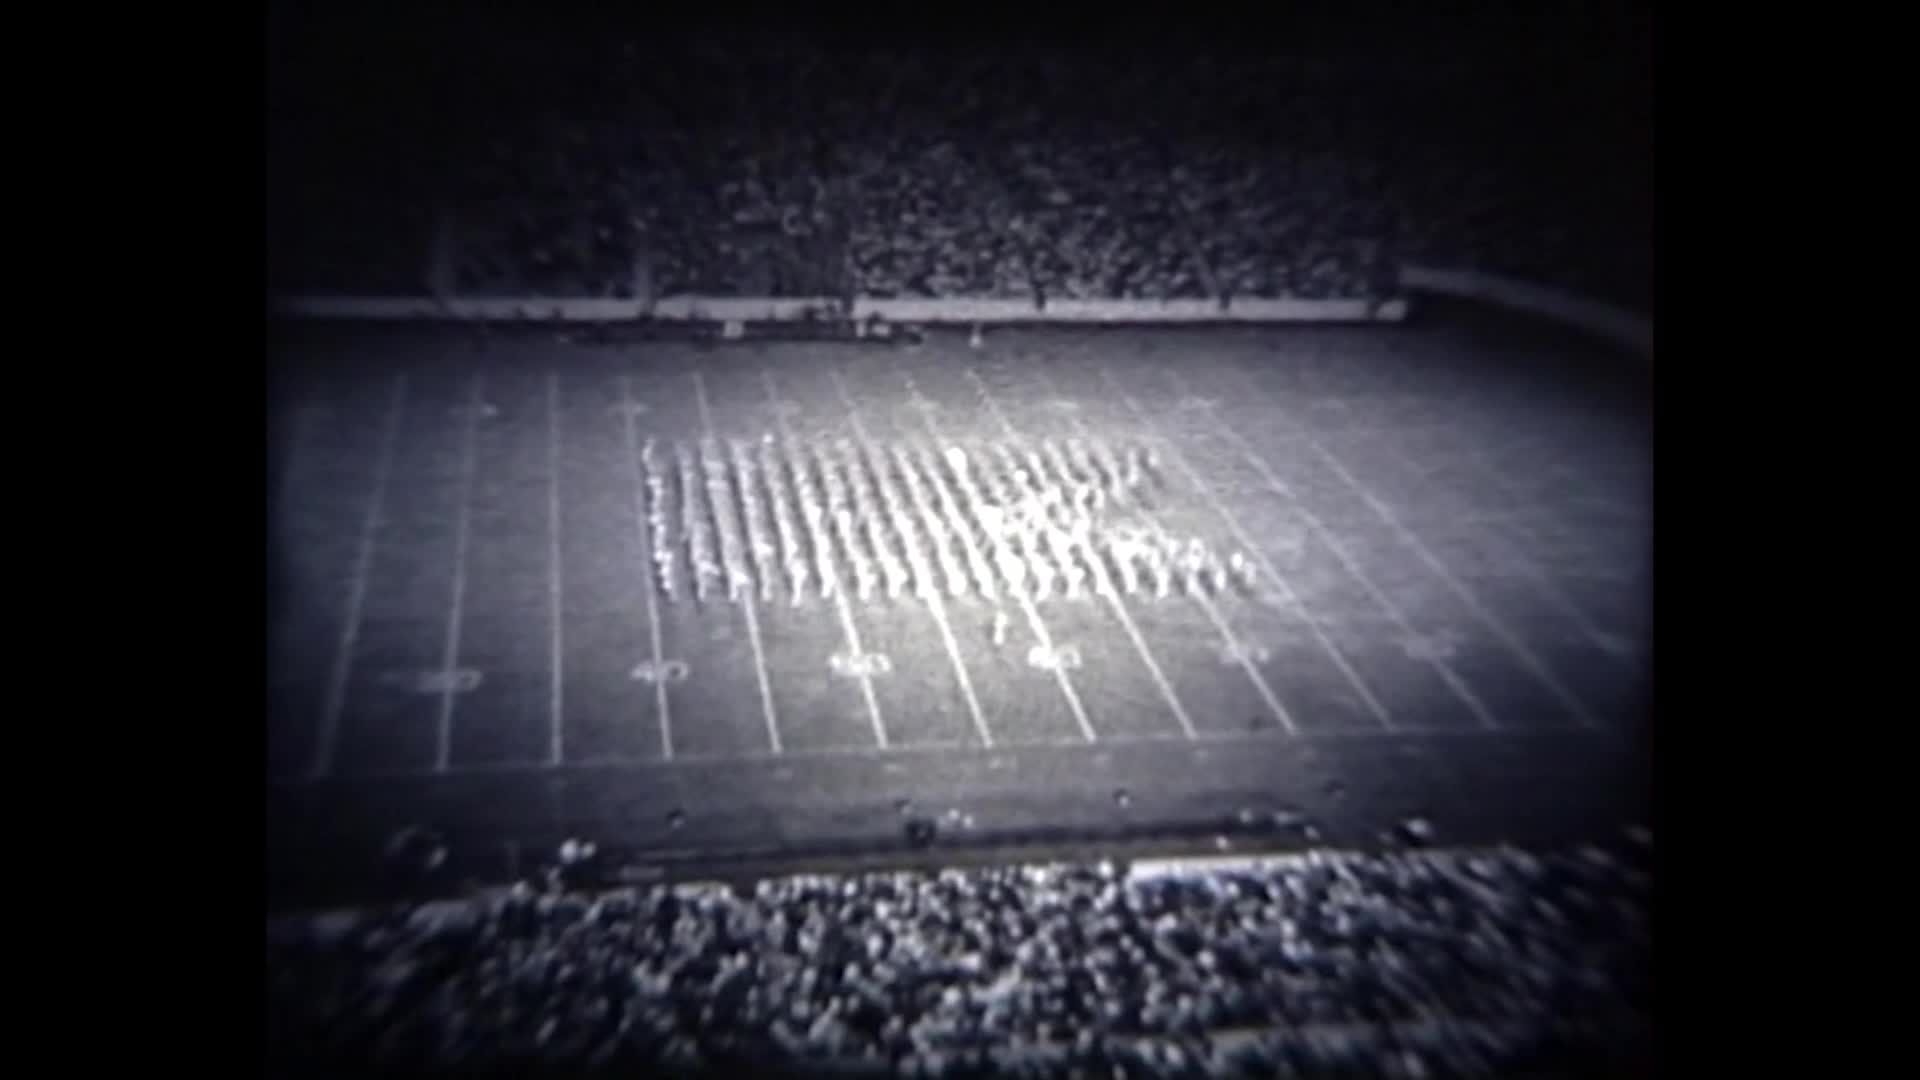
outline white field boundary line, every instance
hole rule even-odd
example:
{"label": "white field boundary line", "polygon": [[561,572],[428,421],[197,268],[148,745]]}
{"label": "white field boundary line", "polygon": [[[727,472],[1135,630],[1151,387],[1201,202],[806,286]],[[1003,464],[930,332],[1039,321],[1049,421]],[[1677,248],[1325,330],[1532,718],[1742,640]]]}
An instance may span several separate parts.
{"label": "white field boundary line", "polygon": [[[984,747],[992,747],[994,742],[990,729],[986,722],[968,671],[963,659],[937,585],[920,590],[921,597],[936,625],[953,668],[975,729]],[[855,401],[848,390],[838,369],[831,369],[830,376],[845,408],[856,438],[869,456],[877,458],[877,451]],[[787,437],[786,422],[783,415],[780,422],[783,437]]]}
{"label": "white field boundary line", "polygon": [[453,673],[458,669],[467,582],[467,561],[471,536],[471,507],[477,460],[477,442],[485,374],[475,373],[469,380],[468,399],[463,415],[461,460],[456,509],[455,544],[452,579],[441,669],[444,676],[437,713],[435,772],[446,773],[451,759],[452,730],[457,694]]}
{"label": "white field boundary line", "polygon": [[[1226,645],[1238,659],[1239,664],[1276,718],[1290,734],[1298,734],[1297,725],[1231,628],[1203,590],[1193,596]],[[1049,398],[1061,398],[1059,388],[1043,370],[1035,369],[1034,374],[1046,388]],[[1068,413],[1069,422],[1076,433],[1085,438],[1089,433],[1077,409]],[[1157,530],[1160,526],[1158,515],[1145,508],[1131,515],[1153,525]],[[1104,579],[1105,575],[1103,566],[1101,572]]]}
{"label": "white field boundary line", "polygon": [[331,771],[354,658],[377,540],[382,525],[390,476],[407,396],[407,376],[403,373],[395,375],[387,422],[381,438],[374,479],[363,524],[353,571],[347,608],[322,707],[311,774],[314,779],[324,779]]}
{"label": "white field boundary line", "polygon": [[1281,599],[1300,615],[1315,640],[1340,670],[1385,731],[1402,731],[1386,707],[1327,632],[1321,620],[1272,563],[1263,549],[1202,474],[1187,458],[1174,441],[1160,433],[1153,419],[1104,367],[1101,377],[1147,432],[1167,448],[1169,458],[1178,464],[1243,546],[1257,562],[1265,577],[1279,593]]}
{"label": "white field boundary line", "polygon": [[[1271,490],[1290,505],[1319,540],[1332,552],[1349,574],[1368,594],[1382,613],[1405,635],[1416,638],[1417,632],[1400,607],[1365,573],[1340,540],[1319,518],[1272,470],[1267,463],[1240,434],[1222,419],[1216,419],[1212,430],[1222,433],[1235,443],[1244,457],[1260,474]],[[1497,718],[1447,660],[1434,656],[1426,661],[1484,727],[1500,727]],[[1171,388],[1178,397],[1188,397],[1184,384],[1170,371],[1165,371]]]}
{"label": "white field boundary line", "polygon": [[[1049,655],[1058,655],[1053,638],[1040,616],[1023,584],[1009,580],[1006,584],[1020,607],[1031,631]],[[1092,726],[1079,696],[1063,664],[1053,664],[1051,670],[1087,743],[1097,742],[1100,737]],[[909,393],[910,403],[935,441],[936,451],[942,453],[940,446],[945,441],[933,417],[932,403],[924,397],[907,369],[900,367],[900,372]],[[934,469],[930,479],[940,500],[957,509],[958,501],[954,499],[942,471]],[[972,546],[970,535],[965,541]]]}
{"label": "white field boundary line", "polygon": [[[781,745],[776,712],[757,614],[756,601],[751,590],[741,591],[738,601],[748,629],[770,748],[777,750]],[[697,369],[691,373],[704,438],[716,446],[720,445],[713,422],[703,374]],[[881,734],[884,746],[884,729],[878,729]],[[716,515],[722,511],[717,506],[714,510]],[[878,717],[876,706],[875,719],[877,725]]]}
{"label": "white field boundary line", "polygon": [[1354,728],[1304,729],[1296,735],[1275,729],[1258,732],[1200,729],[1192,738],[1180,731],[1112,733],[1094,743],[1072,736],[1001,741],[990,747],[964,742],[895,743],[884,749],[873,746],[818,747],[725,753],[682,753],[669,760],[647,757],[599,756],[573,759],[558,767],[536,760],[455,765],[443,774],[422,770],[372,770],[317,779],[295,776],[269,778],[269,787],[280,790],[314,788],[326,783],[395,782],[525,774],[551,775],[611,771],[635,771],[759,765],[777,766],[811,759],[830,760],[856,759],[887,763],[937,755],[958,755],[991,760],[1030,751],[1100,751],[1150,745],[1203,752],[1208,746],[1268,747],[1277,751],[1303,742],[1329,744],[1404,739],[1470,743],[1513,739],[1521,742],[1611,738],[1612,729],[1557,728],[1401,727],[1391,732]]}
{"label": "white field boundary line", "polygon": [[603,323],[650,321],[679,322],[810,322],[867,321],[1000,325],[1025,323],[1134,324],[1400,323],[1410,315],[1409,300],[1326,300],[1241,298],[1229,300],[1099,300],[1053,299],[1041,306],[1031,299],[955,298],[858,298],[850,306],[831,298],[765,298],[698,296],[669,297],[650,302],[614,299],[517,297],[441,299],[426,297],[292,295],[273,299],[269,310],[280,316],[320,320],[385,321],[466,321]]}
{"label": "white field boundary line", "polygon": [[[824,583],[832,594],[844,637],[852,657],[865,657],[865,651],[850,604],[839,582],[838,567],[829,557],[825,563],[826,579]],[[860,686],[877,747],[887,748],[889,741],[870,673],[864,663],[856,663],[854,667],[856,683]],[[762,379],[781,439],[796,453],[799,447],[781,400],[775,378],[770,370],[762,368]]]}
{"label": "white field boundary line", "polygon": [[[1427,567],[1521,664],[1544,687],[1585,726],[1596,727],[1601,724],[1589,706],[1574,694],[1511,628],[1479,599],[1389,506],[1355,477],[1338,457],[1325,448],[1313,434],[1286,420],[1309,449],[1383,522],[1388,525]],[[1253,457],[1258,457],[1248,442],[1223,418],[1217,426]],[[1169,369],[1166,376],[1179,393],[1187,392],[1178,375]]]}
{"label": "white field boundary line", "polygon": [[[619,410],[623,417],[623,430],[627,461],[634,493],[636,534],[641,550],[640,571],[645,582],[650,644],[654,672],[658,673],[664,670],[662,634],[654,575],[646,569],[652,565],[645,488],[638,443],[636,409],[630,376],[623,374],[619,377]],[[660,725],[663,760],[670,761],[674,758],[671,717],[666,677],[654,677],[653,682]]]}
{"label": "white field boundary line", "polygon": [[550,619],[549,758],[553,765],[560,765],[565,761],[564,694],[562,520],[562,427],[560,415],[558,372],[549,372],[546,380],[547,441],[549,476],[548,522]]}
{"label": "white field boundary line", "polygon": [[[1089,564],[1094,568],[1096,589],[1106,600],[1148,669],[1154,681],[1187,737],[1194,737],[1196,730],[1194,723],[1138,628],[1097,554],[1087,551]],[[981,399],[1009,439],[1019,441],[1022,437],[996,399],[987,384],[972,367],[968,367],[964,373],[975,385]],[[1282,719],[1291,728],[1291,723],[1282,711]]]}

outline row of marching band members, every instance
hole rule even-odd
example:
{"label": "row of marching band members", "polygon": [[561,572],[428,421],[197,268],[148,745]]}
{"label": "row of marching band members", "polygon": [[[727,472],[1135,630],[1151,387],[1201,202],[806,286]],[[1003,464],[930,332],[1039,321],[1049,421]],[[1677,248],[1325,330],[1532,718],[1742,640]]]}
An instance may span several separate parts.
{"label": "row of marching band members", "polygon": [[[1152,520],[1148,499],[1157,462],[1149,447],[1114,448],[1080,441],[933,447],[921,444],[874,445],[846,440],[820,445],[795,446],[768,437],[759,442],[674,444],[667,455],[649,439],[641,454],[654,572],[662,593],[673,602],[687,579],[696,602],[756,594],[762,603],[774,602],[783,580],[791,603],[849,592],[861,599],[934,594],[1076,599],[1102,592],[1161,597],[1252,589],[1254,571],[1241,553],[1222,557],[1201,539],[1173,537]],[[677,572],[682,551],[688,571]]]}

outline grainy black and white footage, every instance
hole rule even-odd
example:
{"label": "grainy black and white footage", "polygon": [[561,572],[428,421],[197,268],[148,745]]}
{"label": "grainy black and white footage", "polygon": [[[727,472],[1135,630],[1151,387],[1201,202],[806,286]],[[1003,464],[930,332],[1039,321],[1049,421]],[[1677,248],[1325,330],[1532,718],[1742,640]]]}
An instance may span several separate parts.
{"label": "grainy black and white footage", "polygon": [[272,1070],[747,1075],[1629,1075],[1652,1067],[1649,975],[1652,476],[1645,319],[1652,273],[1646,26],[1596,5],[1531,16],[1286,17],[1282,30],[1096,27],[1071,34],[672,23],[657,15],[398,15],[381,24],[284,0],[271,21],[272,390],[269,403],[268,1004]]}

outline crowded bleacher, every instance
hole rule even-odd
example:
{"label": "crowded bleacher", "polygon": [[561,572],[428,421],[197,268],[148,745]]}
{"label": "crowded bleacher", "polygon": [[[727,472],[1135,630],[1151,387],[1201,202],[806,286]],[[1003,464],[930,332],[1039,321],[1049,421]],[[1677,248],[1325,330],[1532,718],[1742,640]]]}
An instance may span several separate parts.
{"label": "crowded bleacher", "polygon": [[1403,263],[1498,271],[1645,308],[1651,283],[1647,99],[1631,65],[1593,47],[1326,58],[1296,50],[1152,49],[1129,40],[1077,48],[804,34],[786,29],[653,37],[625,34],[512,36],[461,47],[439,95],[405,106],[375,78],[353,95],[290,90],[277,125],[276,287],[309,292],[611,297],[689,295],[1064,298],[1372,298],[1392,292]]}
{"label": "crowded bleacher", "polygon": [[676,1075],[774,1075],[865,1068],[914,1075],[1563,1075],[1569,1066],[1599,1074],[1644,1063],[1650,841],[1638,832],[1613,843],[1541,856],[1513,850],[1307,853],[1248,867],[1143,873],[1106,863],[760,880],[758,884],[594,889],[592,847],[570,843],[544,876],[483,896],[290,921],[269,942],[267,965],[274,1058],[283,1069],[491,1069],[505,1076],[663,1068]]}

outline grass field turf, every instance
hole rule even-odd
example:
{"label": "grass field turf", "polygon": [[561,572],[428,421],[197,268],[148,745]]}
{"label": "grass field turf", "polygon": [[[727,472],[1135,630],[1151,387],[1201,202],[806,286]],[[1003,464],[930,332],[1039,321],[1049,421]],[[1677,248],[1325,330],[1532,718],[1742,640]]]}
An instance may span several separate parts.
{"label": "grass field turf", "polygon": [[[1650,463],[1644,430],[1632,412],[1560,375],[1565,349],[1491,348],[1473,335],[1415,329],[1001,332],[975,351],[957,334],[905,349],[833,343],[567,345],[509,338],[481,350],[455,335],[286,347],[275,405],[268,779],[278,859],[336,844],[365,848],[402,821],[431,820],[488,853],[581,831],[633,852],[801,848],[898,834],[897,799],[972,813],[976,835],[1214,820],[1251,805],[1314,808],[1328,830],[1359,833],[1419,811],[1478,834],[1547,827],[1621,802],[1643,691]],[[1120,516],[1248,557],[1256,588],[1162,599],[1120,588],[1046,602],[937,593],[933,598],[670,600],[655,587],[641,448],[771,438],[800,446],[1010,445],[1079,438],[1155,447],[1160,483],[1149,500]],[[1075,661],[1050,671],[1038,646]]]}

